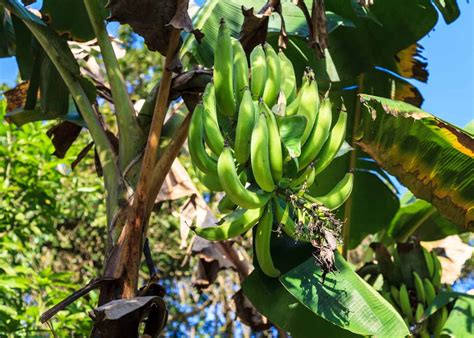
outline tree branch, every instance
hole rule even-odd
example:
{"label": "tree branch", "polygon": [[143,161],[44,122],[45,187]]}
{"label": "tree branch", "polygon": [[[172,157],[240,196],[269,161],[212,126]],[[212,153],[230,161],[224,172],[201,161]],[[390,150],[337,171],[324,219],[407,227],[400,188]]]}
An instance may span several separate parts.
{"label": "tree branch", "polygon": [[99,44],[105,67],[110,84],[114,103],[119,135],[119,166],[122,171],[136,155],[136,149],[142,149],[144,136],[136,118],[134,109],[127,90],[122,74],[103,20],[100,13],[99,3],[95,0],[85,0],[85,5],[96,36]]}

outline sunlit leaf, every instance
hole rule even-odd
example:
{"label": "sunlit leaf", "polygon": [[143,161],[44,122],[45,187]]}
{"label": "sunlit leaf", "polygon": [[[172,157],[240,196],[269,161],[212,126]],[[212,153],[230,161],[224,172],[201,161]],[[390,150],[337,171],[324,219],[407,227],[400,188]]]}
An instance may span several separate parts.
{"label": "sunlit leaf", "polygon": [[391,174],[395,176],[418,197],[427,200],[437,208],[443,216],[455,223],[470,229],[474,227],[474,160],[474,140],[473,136],[409,104],[369,95],[360,95],[363,102],[363,119],[357,138],[357,144]]}
{"label": "sunlit leaf", "polygon": [[408,329],[398,313],[380,294],[357,275],[339,253],[335,251],[337,272],[327,275],[324,284],[322,280],[323,273],[312,258],[280,277],[280,281],[295,298],[313,312],[335,325],[358,334],[381,337],[404,337],[408,335]]}

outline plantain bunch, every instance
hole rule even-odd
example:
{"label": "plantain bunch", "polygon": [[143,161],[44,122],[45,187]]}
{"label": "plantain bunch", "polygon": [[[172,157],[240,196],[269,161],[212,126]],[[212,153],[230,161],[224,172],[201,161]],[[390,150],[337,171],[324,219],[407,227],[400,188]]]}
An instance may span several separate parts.
{"label": "plantain bunch", "polygon": [[[188,144],[190,156],[197,176],[203,184],[212,191],[221,191],[225,193],[218,206],[219,211],[225,215],[218,225],[204,228],[191,227],[198,235],[209,240],[225,240],[241,235],[256,226],[254,243],[257,260],[263,272],[272,277],[278,277],[280,273],[273,263],[270,251],[271,230],[276,226],[294,239],[320,243],[327,240],[329,230],[338,235],[342,224],[330,212],[343,204],[352,191],[353,174],[349,173],[325,196],[313,196],[307,191],[317,177],[335,158],[345,138],[347,114],[342,110],[333,126],[333,107],[329,98],[320,98],[314,73],[310,70],[305,73],[301,88],[297,91],[296,78],[292,63],[283,52],[277,53],[269,44],[259,45],[251,52],[248,60],[240,41],[231,37],[225,22],[221,20],[215,52],[213,82],[208,84],[199,103],[194,110],[189,130]],[[297,140],[299,152],[286,147],[284,139]]]}
{"label": "plantain bunch", "polygon": [[[426,338],[431,336],[438,337],[442,329],[448,318],[449,310],[448,306],[443,306],[426,319],[425,311],[432,303],[438,293],[442,290],[441,277],[442,270],[440,261],[434,251],[429,252],[418,243],[408,245],[398,244],[398,248],[393,251],[392,259],[386,250],[379,248],[376,251],[376,256],[382,272],[384,276],[384,285],[380,292],[383,297],[401,314],[412,333],[416,337]],[[399,257],[400,253],[403,254],[403,259]],[[406,252],[408,247],[411,252]],[[390,261],[386,262],[388,256]]]}

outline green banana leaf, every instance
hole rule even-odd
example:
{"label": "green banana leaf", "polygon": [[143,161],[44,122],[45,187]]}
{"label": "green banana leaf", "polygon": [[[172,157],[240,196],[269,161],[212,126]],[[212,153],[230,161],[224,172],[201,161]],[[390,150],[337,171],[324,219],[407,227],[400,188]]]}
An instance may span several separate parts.
{"label": "green banana leaf", "polygon": [[402,102],[364,94],[359,97],[363,103],[362,114],[362,122],[357,134],[357,144],[391,174],[395,176],[417,196],[433,204],[445,218],[460,226],[470,229],[474,228],[474,151],[474,137],[458,128],[421,110],[415,106]]}
{"label": "green banana leaf", "polygon": [[463,298],[469,301],[474,301],[474,296],[467,294],[457,292],[449,291],[442,291],[438,293],[429,306],[425,310],[423,316],[421,320],[423,320],[429,317],[442,308],[457,300],[458,299]]}
{"label": "green banana leaf", "polygon": [[[64,36],[70,39],[81,42],[91,40],[95,38],[95,34],[89,19],[87,11],[83,0],[70,0],[66,1],[62,0],[44,0],[42,5],[41,12],[46,23],[57,32],[60,36]],[[107,1],[103,0],[97,0],[102,4],[101,9],[102,19],[105,19],[108,15],[109,11],[105,7]]]}
{"label": "green banana leaf", "polygon": [[474,337],[474,298],[463,295],[458,298],[455,303],[453,308],[450,313],[448,319],[443,328],[441,334],[442,337],[448,336],[451,337]]}
{"label": "green banana leaf", "polygon": [[291,294],[302,304],[315,313],[333,324],[357,334],[381,337],[404,337],[410,334],[402,318],[394,308],[374,289],[359,277],[337,251],[335,252],[336,266],[339,271],[327,275],[324,283],[321,282],[322,272],[312,258],[280,277],[280,281]]}
{"label": "green banana leaf", "polygon": [[451,235],[463,233],[468,230],[449,221],[441,216],[438,210],[429,203],[423,200],[412,198],[400,208],[387,229],[386,235],[395,241],[405,241],[409,236],[414,235],[421,241],[435,241]]}
{"label": "green banana leaf", "polygon": [[274,324],[287,332],[294,338],[313,338],[317,332],[323,333],[327,337],[336,337],[340,338],[351,337],[360,337],[360,336],[337,326],[324,319],[308,309],[289,293],[277,279],[266,277],[257,267],[245,280],[242,284],[242,288],[245,294],[258,311],[268,318]]}
{"label": "green banana leaf", "polygon": [[459,16],[460,12],[459,8],[457,4],[457,0],[434,0],[434,2],[436,6],[441,13],[446,23],[449,24],[456,20]]}
{"label": "green banana leaf", "polygon": [[5,9],[0,7],[0,57],[9,57],[15,55],[15,36],[13,27],[10,15]]}
{"label": "green banana leaf", "polygon": [[[84,122],[74,103],[70,100],[70,96],[66,86],[61,76],[48,57],[42,52],[41,48],[36,48],[38,45],[35,39],[28,39],[28,34],[25,33],[22,42],[31,43],[21,47],[25,49],[30,49],[31,53],[36,52],[31,72],[31,78],[26,106],[22,109],[7,112],[6,118],[19,125],[33,121],[54,119],[59,118],[73,122],[83,126]],[[29,29],[33,30],[47,39],[50,44],[49,48],[54,51],[60,61],[63,70],[69,72],[83,88],[91,102],[95,101],[96,93],[95,86],[89,81],[81,76],[79,66],[65,40],[60,37],[39,18],[26,9],[23,5],[16,0],[0,0],[0,4],[6,8],[25,24],[30,25]],[[41,93],[38,104],[36,100],[38,89]],[[23,29],[25,29],[24,25],[17,25]]]}

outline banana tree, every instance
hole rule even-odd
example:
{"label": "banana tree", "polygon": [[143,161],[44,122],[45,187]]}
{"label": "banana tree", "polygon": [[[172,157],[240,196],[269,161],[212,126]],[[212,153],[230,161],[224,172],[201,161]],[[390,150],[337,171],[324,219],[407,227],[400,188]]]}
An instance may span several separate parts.
{"label": "banana tree", "polygon": [[[135,2],[124,0],[103,1],[99,0],[71,1],[44,0],[39,14],[16,0],[0,0],[2,18],[2,56],[15,55],[24,82],[9,99],[7,119],[19,125],[38,120],[59,120],[62,132],[57,144],[65,150],[84,126],[90,132],[103,175],[106,192],[108,247],[102,275],[43,315],[42,320],[47,321],[57,312],[94,288],[101,288],[99,306],[94,312],[94,336],[137,336],[140,322],[145,321],[145,333],[156,337],[166,323],[166,307],[150,278],[143,289],[138,290],[138,275],[144,242],[155,199],[173,162],[185,142],[191,122],[199,113],[165,119],[170,101],[179,97],[183,99],[188,111],[200,111],[201,97],[213,74],[214,56],[220,52],[218,29],[223,18],[233,37],[238,38],[248,58],[255,47],[268,41],[274,48],[281,47],[293,65],[298,87],[304,87],[303,74],[308,66],[314,70],[320,94],[330,89],[328,96],[337,106],[345,106],[348,118],[346,151],[322,170],[308,189],[308,196],[325,196],[348,171],[354,174],[353,193],[335,215],[345,221],[342,232],[342,255],[335,251],[329,276],[318,254],[319,265],[314,262],[312,245],[274,234],[269,249],[279,277],[271,278],[256,258],[254,271],[242,283],[243,291],[257,309],[281,329],[299,337],[311,336],[316,327],[338,335],[406,336],[409,331],[399,314],[386,300],[356,274],[346,260],[348,250],[356,247],[366,235],[385,230],[394,233],[390,223],[400,207],[395,186],[387,172],[397,177],[418,197],[432,204],[428,218],[439,214],[447,220],[450,233],[471,230],[473,223],[473,139],[471,135],[420,110],[421,94],[406,78],[426,81],[426,65],[416,58],[419,40],[435,26],[439,8],[448,23],[458,16],[456,1],[378,1],[373,5],[346,0],[322,1],[206,1],[192,19],[188,15],[188,1]],[[129,25],[143,37],[151,53],[158,52],[165,57],[162,77],[138,113],[134,108],[105,25],[107,19]],[[71,51],[72,41],[81,42],[96,39],[107,74],[107,85],[88,76]],[[114,116],[104,118],[96,102],[98,98],[112,101]],[[289,119],[280,123],[280,130],[304,129],[305,122]],[[288,152],[299,150],[292,136],[284,144]],[[231,122],[228,133],[236,133]],[[325,251],[333,253],[336,244]],[[189,150],[193,158],[194,141]],[[420,146],[409,149],[414,142]]]}

